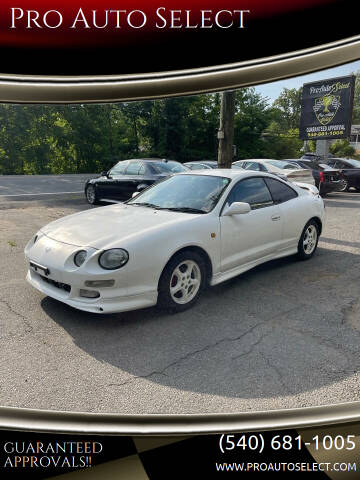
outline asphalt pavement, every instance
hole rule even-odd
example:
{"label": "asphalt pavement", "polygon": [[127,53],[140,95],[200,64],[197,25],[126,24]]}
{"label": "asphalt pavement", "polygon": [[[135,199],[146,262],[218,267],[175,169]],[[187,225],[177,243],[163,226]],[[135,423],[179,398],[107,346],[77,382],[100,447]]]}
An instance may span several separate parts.
{"label": "asphalt pavement", "polygon": [[0,175],[0,200],[6,197],[14,199],[28,196],[33,197],[42,197],[48,195],[59,195],[79,193],[83,193],[85,183],[88,178],[93,178],[100,175],[96,174],[69,174],[67,175],[22,175],[4,176]]}
{"label": "asphalt pavement", "polygon": [[[360,193],[333,193],[326,198],[327,221],[316,255],[309,261],[303,262],[290,258],[270,262],[225,283],[207,290],[193,309],[176,315],[170,315],[154,308],[119,314],[99,315],[77,311],[36,291],[25,281],[26,269],[23,252],[26,242],[43,225],[64,215],[90,208],[82,195],[72,194],[16,199],[9,197],[0,197],[0,364],[1,405],[73,411],[134,413],[207,413],[248,411],[320,405],[360,400],[360,286]],[[26,190],[24,183],[17,184],[15,178],[14,191]]]}

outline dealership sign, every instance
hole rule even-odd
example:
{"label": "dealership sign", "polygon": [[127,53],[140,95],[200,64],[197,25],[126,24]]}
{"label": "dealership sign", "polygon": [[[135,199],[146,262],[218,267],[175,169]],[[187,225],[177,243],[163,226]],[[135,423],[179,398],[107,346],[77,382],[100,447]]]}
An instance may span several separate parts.
{"label": "dealership sign", "polygon": [[349,76],[324,80],[313,83],[308,83],[303,85],[301,109],[300,132],[300,138],[305,140],[318,139],[328,139],[345,138],[349,137],[351,130],[351,120],[353,107],[355,76]]}

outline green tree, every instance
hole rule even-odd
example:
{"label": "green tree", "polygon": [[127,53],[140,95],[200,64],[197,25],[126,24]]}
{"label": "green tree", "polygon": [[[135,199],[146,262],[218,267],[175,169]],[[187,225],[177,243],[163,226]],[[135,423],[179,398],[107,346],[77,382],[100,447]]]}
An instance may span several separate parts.
{"label": "green tree", "polygon": [[356,72],[355,84],[354,97],[353,112],[352,123],[355,124],[359,125],[360,123],[360,72]]}
{"label": "green tree", "polygon": [[271,112],[268,107],[268,100],[255,92],[255,88],[242,88],[236,92],[235,109],[235,119],[234,142],[237,147],[237,157],[241,159],[250,158],[262,158],[264,151],[264,144],[262,134],[271,121]]}
{"label": "green tree", "polygon": [[348,140],[344,139],[338,139],[331,144],[329,148],[330,152],[336,157],[352,157],[355,153],[355,149],[350,145]]}
{"label": "green tree", "polygon": [[263,137],[264,141],[264,157],[279,159],[295,159],[301,157],[301,150],[303,146],[303,141],[299,139],[299,129],[289,129],[285,131],[279,128],[278,122],[273,121],[265,132]]}
{"label": "green tree", "polygon": [[290,89],[286,88],[285,87],[277,99],[273,102],[273,106],[274,110],[273,115],[277,115],[277,122],[283,130],[294,129],[299,128],[300,122],[301,109],[301,105],[302,87],[298,88],[299,89],[294,88]]}

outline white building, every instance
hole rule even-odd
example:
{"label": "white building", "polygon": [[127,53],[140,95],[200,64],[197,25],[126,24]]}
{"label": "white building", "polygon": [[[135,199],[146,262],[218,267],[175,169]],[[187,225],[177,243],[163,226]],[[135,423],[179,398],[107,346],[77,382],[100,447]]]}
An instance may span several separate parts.
{"label": "white building", "polygon": [[360,153],[360,125],[352,125],[351,127],[350,144],[356,151],[356,153]]}

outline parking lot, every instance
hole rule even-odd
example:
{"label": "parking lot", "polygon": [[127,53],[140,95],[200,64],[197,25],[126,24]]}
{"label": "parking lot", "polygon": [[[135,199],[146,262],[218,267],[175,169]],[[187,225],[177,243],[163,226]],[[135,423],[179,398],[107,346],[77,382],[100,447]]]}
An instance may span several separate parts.
{"label": "parking lot", "polygon": [[332,193],[326,199],[327,221],[316,255],[307,263],[288,258],[270,262],[205,292],[194,308],[174,316],[153,308],[120,314],[98,315],[77,311],[34,290],[25,280],[27,267],[23,255],[24,245],[41,226],[64,215],[90,208],[81,192],[83,179],[79,179],[78,190],[62,190],[46,196],[41,188],[35,192],[20,185],[14,198],[0,189],[0,360],[1,364],[0,391],[2,405],[48,409],[131,414],[146,413],[207,413],[248,411],[310,406],[360,400],[360,286],[360,193]]}

